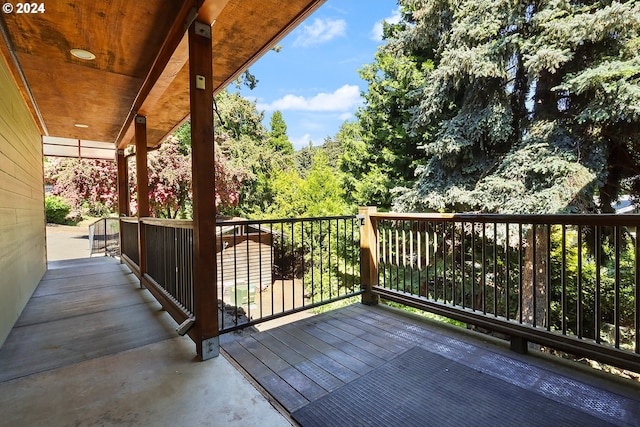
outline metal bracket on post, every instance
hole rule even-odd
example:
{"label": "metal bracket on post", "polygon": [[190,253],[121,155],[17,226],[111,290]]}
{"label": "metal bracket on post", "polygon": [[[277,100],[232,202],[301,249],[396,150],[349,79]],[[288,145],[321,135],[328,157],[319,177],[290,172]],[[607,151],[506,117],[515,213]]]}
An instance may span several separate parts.
{"label": "metal bracket on post", "polygon": [[200,36],[210,39],[212,38],[212,30],[210,25],[203,23],[199,21],[195,21],[194,26],[195,24],[195,33]]}
{"label": "metal bracket on post", "polygon": [[365,215],[359,214],[357,214],[356,217],[360,222],[360,226],[364,226],[366,222],[366,218]]}
{"label": "metal bracket on post", "polygon": [[188,31],[189,28],[196,19],[198,15],[197,10],[194,6],[189,12],[189,13],[186,18],[184,24],[184,32]]}
{"label": "metal bracket on post", "polygon": [[141,124],[146,124],[146,116],[144,116],[136,115],[135,119],[136,123]]}
{"label": "metal bracket on post", "polygon": [[213,358],[218,357],[220,352],[219,337],[213,337],[202,341],[201,346],[202,344],[202,361],[207,360]]}

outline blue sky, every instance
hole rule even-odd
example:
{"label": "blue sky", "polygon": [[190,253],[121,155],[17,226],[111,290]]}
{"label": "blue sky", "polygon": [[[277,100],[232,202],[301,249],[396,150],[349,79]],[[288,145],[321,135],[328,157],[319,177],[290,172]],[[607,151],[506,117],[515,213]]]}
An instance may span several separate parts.
{"label": "blue sky", "polygon": [[321,145],[327,136],[334,137],[344,120],[354,120],[354,111],[363,103],[359,93],[367,89],[366,82],[359,77],[357,70],[365,64],[373,62],[376,50],[381,43],[381,21],[397,22],[399,16],[396,0],[327,0],[318,10],[279,43],[282,47],[280,52],[269,51],[249,69],[260,81],[254,90],[241,89],[242,96],[256,100],[258,109],[265,112],[265,125],[268,126],[273,111],[280,110],[287,125],[288,135],[297,150],[307,145],[312,141],[314,145]]}

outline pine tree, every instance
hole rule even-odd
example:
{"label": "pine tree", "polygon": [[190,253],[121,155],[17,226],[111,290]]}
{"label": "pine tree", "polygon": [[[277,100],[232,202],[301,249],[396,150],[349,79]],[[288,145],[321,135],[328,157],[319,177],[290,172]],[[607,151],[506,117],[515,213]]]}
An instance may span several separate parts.
{"label": "pine tree", "polygon": [[287,155],[291,155],[295,152],[292,144],[289,140],[287,134],[287,126],[280,111],[275,111],[272,115],[270,123],[269,143],[275,151]]}
{"label": "pine tree", "polygon": [[431,56],[432,69],[421,68],[425,74],[408,122],[408,132],[422,137],[424,161],[416,168],[417,180],[414,185],[399,191],[395,207],[403,210],[482,211],[512,213],[586,212],[596,210],[592,196],[599,193],[602,210],[607,211],[624,184],[637,195],[640,191],[640,157],[637,153],[640,146],[640,2],[583,1],[431,0],[405,0],[400,2],[407,21],[389,39],[385,51],[410,54],[419,51]]}

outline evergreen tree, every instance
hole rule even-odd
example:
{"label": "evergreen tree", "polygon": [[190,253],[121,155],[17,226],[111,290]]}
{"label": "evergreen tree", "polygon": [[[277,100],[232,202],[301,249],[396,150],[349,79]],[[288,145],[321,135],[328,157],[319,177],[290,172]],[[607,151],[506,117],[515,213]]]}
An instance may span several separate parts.
{"label": "evergreen tree", "polygon": [[[509,213],[607,212],[622,189],[640,195],[640,37],[640,2],[636,0],[623,1],[525,0],[400,0],[405,20],[388,39],[383,51],[410,57],[415,52],[423,52],[433,65],[431,69],[423,69],[424,83],[415,91],[406,124],[410,135],[418,135],[424,159],[416,168],[416,182],[396,191],[395,209],[418,211],[476,211]],[[544,226],[527,232],[520,313],[527,323],[544,324],[546,276],[535,272],[546,271],[550,249],[544,235]],[[599,195],[599,206],[593,195]]]}
{"label": "evergreen tree", "polygon": [[275,151],[287,155],[291,155],[295,152],[292,144],[289,140],[287,134],[287,126],[280,111],[275,111],[272,115],[270,123],[269,143]]}
{"label": "evergreen tree", "polygon": [[[262,123],[265,114],[256,110],[256,103],[243,98],[240,94],[223,91],[216,96],[217,114],[215,118],[215,137],[221,153],[229,159],[230,172],[242,182],[238,206],[232,210],[227,210],[228,214],[247,216],[259,215],[267,211],[268,207],[273,203],[274,193],[273,181],[276,171],[291,169],[293,163],[292,156],[276,150],[272,143],[273,129],[271,134]],[[276,134],[283,135],[286,139],[286,126],[283,120],[276,127]]]}
{"label": "evergreen tree", "polygon": [[[398,99],[398,86],[407,81],[386,72],[375,70],[369,75],[390,77],[369,87],[368,107],[380,89],[379,106],[370,111],[391,118],[395,107],[399,107],[399,121],[404,127],[384,127],[374,133],[394,153],[397,137],[405,131],[414,147],[421,150],[422,162],[403,148],[405,171],[417,164],[415,185],[405,177],[406,188],[398,190],[395,207],[402,210],[483,211],[514,213],[587,212],[600,208],[606,212],[624,184],[636,195],[640,193],[640,157],[637,153],[640,146],[640,1],[587,1],[425,0],[401,0],[405,21],[388,33],[388,42],[377,55],[377,67],[388,69],[387,60],[399,68],[403,63],[421,77],[409,80],[420,85],[416,90],[405,84],[407,98]],[[377,166],[398,165],[393,157],[384,162],[377,153]],[[593,195],[600,193],[601,206],[594,206]]]}
{"label": "evergreen tree", "polygon": [[[424,135],[428,134],[429,127],[422,129],[410,129],[407,125],[411,119],[411,111],[419,101],[419,90],[425,83],[425,79],[434,64],[428,57],[432,53],[429,48],[406,46],[406,49],[398,49],[395,44],[389,43],[380,48],[373,63],[366,65],[359,71],[362,78],[368,82],[368,91],[362,94],[366,104],[357,113],[358,120],[357,124],[343,126],[337,137],[343,139],[344,154],[341,160],[341,167],[349,176],[350,195],[355,203],[363,205],[376,205],[384,209],[391,206],[392,188],[410,185],[414,180],[415,169],[424,156],[420,146]],[[383,25],[384,38],[392,40],[408,28],[411,24],[406,21],[396,25]]]}

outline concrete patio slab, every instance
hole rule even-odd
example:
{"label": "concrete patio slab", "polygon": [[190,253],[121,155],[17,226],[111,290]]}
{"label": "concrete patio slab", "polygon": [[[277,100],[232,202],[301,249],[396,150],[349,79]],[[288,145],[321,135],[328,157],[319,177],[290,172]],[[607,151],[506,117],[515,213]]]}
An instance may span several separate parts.
{"label": "concrete patio slab", "polygon": [[177,337],[127,351],[6,382],[0,384],[0,426],[113,426],[117,425],[164,426],[216,426],[288,426],[292,425],[222,356],[205,362],[198,362],[193,344],[188,338]]}

